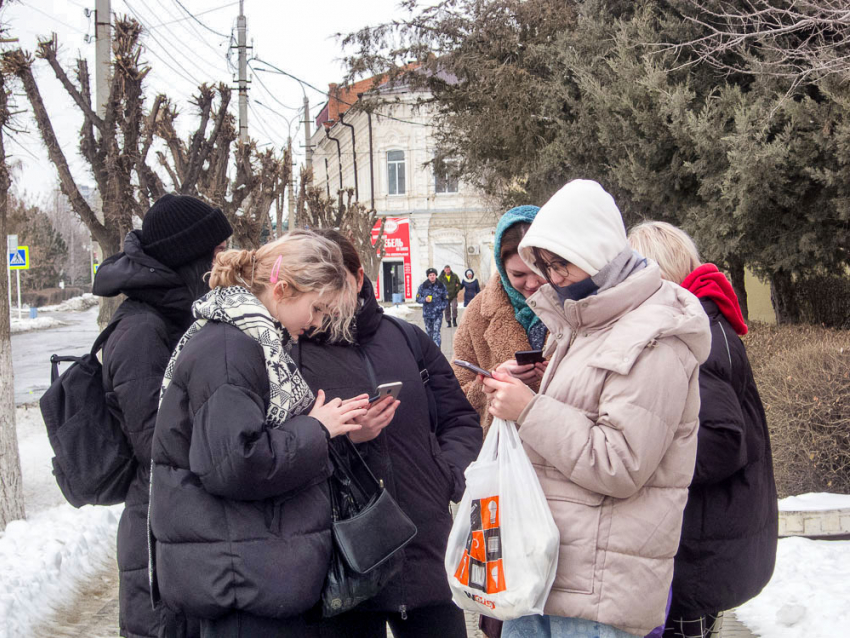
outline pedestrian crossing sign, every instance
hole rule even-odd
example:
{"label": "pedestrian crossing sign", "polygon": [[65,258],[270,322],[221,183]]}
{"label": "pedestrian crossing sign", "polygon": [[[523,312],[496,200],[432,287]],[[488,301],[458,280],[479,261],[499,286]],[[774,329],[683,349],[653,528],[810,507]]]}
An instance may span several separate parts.
{"label": "pedestrian crossing sign", "polygon": [[25,270],[30,268],[29,254],[29,250],[28,246],[17,246],[17,249],[8,253],[8,262],[10,270]]}

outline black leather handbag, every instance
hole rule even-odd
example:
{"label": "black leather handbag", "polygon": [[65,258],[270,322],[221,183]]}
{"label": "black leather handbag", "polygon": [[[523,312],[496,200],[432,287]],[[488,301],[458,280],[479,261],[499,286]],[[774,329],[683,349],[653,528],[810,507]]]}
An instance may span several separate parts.
{"label": "black leather handbag", "polygon": [[416,527],[368,467],[353,444],[344,435],[328,445],[335,471],[329,480],[333,520],[332,528],[334,552],[322,594],[322,616],[331,617],[350,610],[362,602],[375,596],[401,568],[400,550],[412,540],[417,532]]}

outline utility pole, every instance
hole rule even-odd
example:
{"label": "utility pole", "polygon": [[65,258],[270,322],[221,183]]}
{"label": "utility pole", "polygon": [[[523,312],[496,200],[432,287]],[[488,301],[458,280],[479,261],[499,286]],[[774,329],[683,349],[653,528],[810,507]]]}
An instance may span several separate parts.
{"label": "utility pole", "polygon": [[239,97],[239,141],[243,143],[248,143],[248,106],[247,95],[248,89],[247,66],[246,19],[244,15],[244,0],[240,0],[239,5],[239,15],[237,21],[237,39],[239,79],[238,83]]}
{"label": "utility pole", "polygon": [[288,187],[289,192],[288,207],[288,230],[291,231],[295,229],[296,225],[295,194],[295,183],[294,174],[296,165],[292,153],[292,140],[290,136],[288,139],[288,155],[290,159],[291,168],[290,171],[290,179]]}
{"label": "utility pole", "polygon": [[309,100],[305,92],[303,99],[304,117],[303,124],[304,122],[305,142],[306,164],[308,171],[312,171],[312,157],[313,153],[310,138],[311,140],[310,117],[310,109]]}
{"label": "utility pole", "polygon": [[[111,26],[111,0],[96,0],[95,13],[95,68],[96,114],[101,118],[105,117],[107,103],[109,96],[109,89],[111,78],[111,53],[112,49]],[[98,191],[95,204],[95,212],[99,222],[104,224],[104,217],[102,195]]]}

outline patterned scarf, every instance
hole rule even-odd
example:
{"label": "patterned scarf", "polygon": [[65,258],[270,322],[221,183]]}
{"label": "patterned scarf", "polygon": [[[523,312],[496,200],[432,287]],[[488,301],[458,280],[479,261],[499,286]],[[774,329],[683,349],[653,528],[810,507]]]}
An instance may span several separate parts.
{"label": "patterned scarf", "polygon": [[274,320],[262,302],[244,287],[234,286],[225,288],[216,288],[194,303],[192,308],[193,314],[197,319],[183,336],[172,355],[165,373],[161,392],[160,401],[172,379],[177,358],[188,341],[210,321],[226,323],[234,326],[259,343],[262,348],[269,380],[270,398],[265,420],[269,427],[278,428],[288,419],[304,412],[312,405],[314,397],[298,370],[290,354],[292,343],[290,336],[278,321]]}

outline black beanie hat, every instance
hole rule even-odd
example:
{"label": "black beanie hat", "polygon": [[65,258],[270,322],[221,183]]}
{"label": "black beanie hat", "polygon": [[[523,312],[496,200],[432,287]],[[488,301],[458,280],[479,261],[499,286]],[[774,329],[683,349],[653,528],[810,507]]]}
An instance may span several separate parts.
{"label": "black beanie hat", "polygon": [[144,216],[142,228],[142,245],[144,252],[166,266],[173,269],[209,254],[232,234],[232,227],[221,210],[212,207],[199,199],[186,195],[166,194],[157,200]]}

